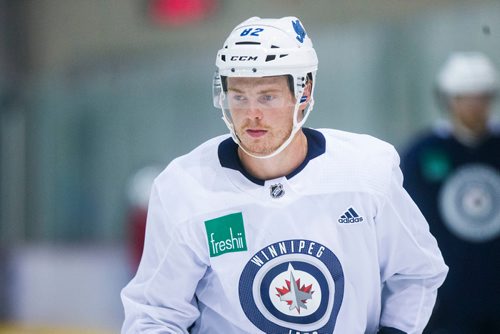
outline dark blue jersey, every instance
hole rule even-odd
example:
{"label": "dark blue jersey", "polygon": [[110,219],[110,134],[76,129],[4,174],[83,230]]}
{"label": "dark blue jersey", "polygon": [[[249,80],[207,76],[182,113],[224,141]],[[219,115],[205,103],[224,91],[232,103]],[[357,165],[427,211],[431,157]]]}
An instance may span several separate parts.
{"label": "dark blue jersey", "polygon": [[447,130],[433,130],[417,138],[402,155],[401,165],[404,176],[404,186],[413,198],[428,221],[432,232],[438,241],[445,260],[450,268],[448,277],[438,294],[438,300],[430,327],[454,328],[444,333],[500,333],[500,143],[500,132],[492,131],[490,136],[473,148],[462,144]]}

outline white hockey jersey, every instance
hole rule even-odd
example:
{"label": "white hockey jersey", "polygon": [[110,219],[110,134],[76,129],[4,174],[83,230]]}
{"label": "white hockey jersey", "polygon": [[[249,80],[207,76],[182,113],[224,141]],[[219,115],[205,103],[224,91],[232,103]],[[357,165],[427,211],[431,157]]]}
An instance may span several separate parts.
{"label": "white hockey jersey", "polygon": [[421,213],[403,188],[398,155],[392,146],[373,137],[334,130],[303,129],[308,139],[307,159],[291,175],[271,180],[257,180],[244,171],[237,157],[237,145],[227,136],[217,137],[203,144],[190,153],[173,161],[155,180],[149,206],[144,253],[136,277],[121,291],[126,317],[121,333],[271,333],[275,334],[336,333],[376,333],[381,326],[393,327],[407,333],[420,333],[426,325],[434,305],[438,288],[444,280],[448,269]]}

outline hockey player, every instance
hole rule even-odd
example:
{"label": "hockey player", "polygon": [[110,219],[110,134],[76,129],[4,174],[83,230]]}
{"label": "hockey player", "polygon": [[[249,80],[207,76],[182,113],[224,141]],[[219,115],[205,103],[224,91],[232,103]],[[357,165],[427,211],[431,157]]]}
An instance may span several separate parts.
{"label": "hockey player", "polygon": [[451,54],[437,77],[437,95],[451,122],[439,125],[415,139],[403,155],[402,167],[405,178],[404,186],[412,196],[429,222],[431,230],[438,240],[445,259],[450,267],[449,277],[441,289],[437,305],[428,330],[438,333],[500,333],[500,268],[497,254],[500,254],[500,128],[491,121],[491,104],[498,90],[497,74],[492,62],[483,54],[475,52],[460,52]]}
{"label": "hockey player", "polygon": [[230,34],[217,56],[217,71],[214,81],[214,104],[220,109],[231,134],[209,140],[190,153],[171,162],[155,181],[150,200],[144,253],[137,274],[121,293],[126,317],[121,333],[270,333],[274,334],[337,333],[421,333],[434,307],[437,290],[448,273],[441,254],[424,218],[403,188],[398,155],[392,146],[373,137],[326,129],[317,130],[302,127],[312,109],[317,57],[310,39],[298,18],[264,19],[253,17],[238,25]]}

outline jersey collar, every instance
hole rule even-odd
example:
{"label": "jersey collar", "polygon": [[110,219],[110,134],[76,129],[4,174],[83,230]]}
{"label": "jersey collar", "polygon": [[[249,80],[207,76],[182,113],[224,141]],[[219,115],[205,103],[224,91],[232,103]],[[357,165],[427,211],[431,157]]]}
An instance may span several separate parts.
{"label": "jersey collar", "polygon": [[[254,183],[262,186],[265,184],[265,180],[258,179],[247,172],[242,165],[237,153],[238,145],[230,138],[228,138],[219,144],[218,151],[218,155],[221,166],[227,168],[239,171],[249,180]],[[326,149],[326,141],[324,135],[319,131],[308,128],[302,128],[303,131],[307,139],[308,147],[306,158],[304,160],[296,169],[285,177],[289,179],[296,175],[305,168],[309,161],[323,154]]]}

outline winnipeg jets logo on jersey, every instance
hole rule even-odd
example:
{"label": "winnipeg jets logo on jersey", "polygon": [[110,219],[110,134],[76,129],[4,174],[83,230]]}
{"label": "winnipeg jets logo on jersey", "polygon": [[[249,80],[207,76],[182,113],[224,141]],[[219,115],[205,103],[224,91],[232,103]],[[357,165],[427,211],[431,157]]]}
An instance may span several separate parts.
{"label": "winnipeg jets logo on jersey", "polygon": [[270,245],[255,253],[245,267],[240,276],[239,287],[240,304],[249,320],[263,332],[277,334],[308,334],[330,333],[334,331],[336,320],[342,303],[344,290],[344,279],[343,270],[340,262],[333,252],[320,243],[308,240],[285,240]]}
{"label": "winnipeg jets logo on jersey", "polygon": [[303,285],[301,288],[300,277],[296,280],[294,276],[294,269],[290,263],[288,271],[290,275],[289,280],[285,280],[286,285],[281,288],[275,288],[278,292],[277,296],[279,297],[280,301],[286,302],[289,306],[289,310],[296,310],[300,315],[301,308],[307,309],[307,300],[312,299],[312,293],[315,291],[311,291],[312,287],[312,283],[307,286]]}

